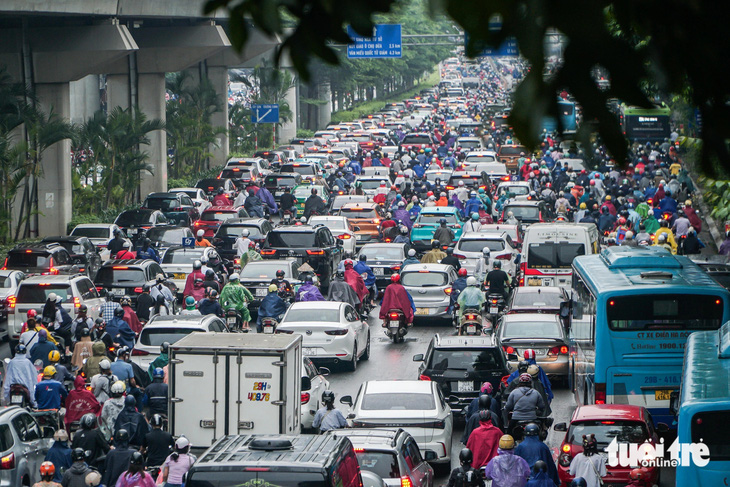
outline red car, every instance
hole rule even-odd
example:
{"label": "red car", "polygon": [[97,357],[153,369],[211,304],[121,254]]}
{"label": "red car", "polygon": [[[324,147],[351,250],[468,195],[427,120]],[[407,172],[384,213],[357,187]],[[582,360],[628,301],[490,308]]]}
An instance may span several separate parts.
{"label": "red car", "polygon": [[205,210],[201,215],[200,220],[194,223],[192,230],[197,235],[197,230],[204,229],[204,238],[213,237],[221,223],[233,218],[248,218],[249,216],[243,207],[219,206],[214,206]]}
{"label": "red car", "polygon": [[[556,423],[553,430],[567,432],[558,452],[557,465],[561,486],[567,487],[574,478],[569,474],[570,465],[574,457],[583,451],[582,436],[590,433],[594,434],[598,442],[598,450],[601,455],[615,437],[619,443],[641,444],[648,440],[653,446],[659,443],[659,433],[668,430],[666,425],[660,424],[655,428],[650,414],[646,408],[640,406],[613,404],[605,405],[589,405],[577,407],[572,416],[570,424]],[[607,465],[607,476],[603,478],[604,486],[615,485],[626,485],[629,481],[629,473],[634,467],[612,467]],[[659,468],[648,467],[648,485],[658,484]]]}

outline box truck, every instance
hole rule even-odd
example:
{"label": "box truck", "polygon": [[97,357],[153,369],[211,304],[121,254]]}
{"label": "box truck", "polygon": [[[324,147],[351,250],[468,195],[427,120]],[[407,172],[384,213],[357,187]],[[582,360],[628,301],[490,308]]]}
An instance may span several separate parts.
{"label": "box truck", "polygon": [[301,392],[302,340],[300,335],[274,335],[227,333],[194,333],[183,338],[170,347],[169,378],[169,418],[170,432],[175,436],[184,435],[197,447],[207,447],[226,435],[251,434],[299,434],[301,417]]}

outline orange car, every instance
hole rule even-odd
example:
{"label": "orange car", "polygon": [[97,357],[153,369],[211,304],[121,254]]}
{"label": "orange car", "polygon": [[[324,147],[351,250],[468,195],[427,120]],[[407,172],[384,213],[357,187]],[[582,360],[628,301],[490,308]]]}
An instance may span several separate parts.
{"label": "orange car", "polygon": [[520,158],[521,152],[528,156],[529,152],[523,145],[503,145],[499,148],[498,157],[499,162],[505,163],[507,169],[511,171],[517,170],[518,166],[517,160]]}
{"label": "orange car", "polygon": [[385,217],[385,212],[381,206],[375,203],[362,203],[347,203],[340,208],[338,215],[345,216],[355,229],[356,241],[356,246],[358,248],[366,243],[379,242],[379,226],[381,222]]}

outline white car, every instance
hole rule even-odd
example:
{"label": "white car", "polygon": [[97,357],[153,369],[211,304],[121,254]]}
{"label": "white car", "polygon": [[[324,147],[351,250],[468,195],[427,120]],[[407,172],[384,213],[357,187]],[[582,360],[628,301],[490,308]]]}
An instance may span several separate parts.
{"label": "white car", "polygon": [[320,224],[327,226],[330,229],[333,236],[343,241],[343,249],[346,254],[354,255],[356,250],[356,245],[355,226],[350,223],[346,217],[342,216],[312,216],[308,222],[309,225],[314,226]]}
{"label": "white car", "polygon": [[351,417],[352,426],[366,428],[402,428],[414,438],[425,460],[431,463],[444,464],[448,469],[451,459],[453,420],[451,410],[437,382],[412,380],[374,380],[365,382],[360,388],[357,396],[353,402],[351,395],[342,397],[339,402],[350,405],[347,417]]}
{"label": "white car", "polygon": [[[14,303],[17,293],[18,288],[21,282],[26,276],[22,271],[14,270],[0,270],[0,320],[5,320],[8,316],[8,307],[11,301]],[[4,338],[8,333],[7,326],[4,329],[0,329],[0,338]]]}
{"label": "white car", "polygon": [[523,181],[507,181],[499,184],[495,194],[498,195],[503,191],[511,192],[516,197],[529,195],[531,190],[529,182]]}
{"label": "white car", "polygon": [[213,247],[196,247],[192,248],[179,246],[170,246],[162,256],[161,267],[168,277],[178,288],[178,295],[182,296],[188,275],[192,272],[194,260],[201,260],[201,262],[215,258],[221,260],[217,250]]}
{"label": "white car", "polygon": [[184,193],[190,197],[194,204],[201,214],[208,208],[212,206],[212,203],[211,203],[203,190],[199,188],[193,188],[189,187],[187,188],[174,188],[167,191],[170,193]]}
{"label": "white car", "polygon": [[[107,249],[107,245],[114,237],[114,231],[121,230],[119,226],[115,224],[80,224],[72,229],[70,236],[82,236],[86,237],[99,249],[101,258],[103,262],[109,260],[110,254]],[[130,250],[133,246],[131,240],[124,238],[130,244]]]}
{"label": "white car", "polygon": [[495,260],[500,260],[502,264],[502,270],[514,278],[517,266],[515,259],[519,254],[516,246],[507,232],[490,231],[480,232],[465,233],[457,243],[454,249],[454,255],[460,259],[460,263],[462,267],[467,269],[469,275],[473,275],[478,260],[483,258],[483,249],[487,246],[490,250],[490,262],[489,269],[492,270],[492,265]]}
{"label": "white car", "polygon": [[304,355],[317,362],[346,363],[350,370],[356,370],[358,359],[368,360],[370,353],[370,333],[368,322],[363,320],[350,304],[342,302],[331,302],[315,301],[313,302],[297,302],[290,307],[277,327],[276,333],[296,333],[301,334],[303,341],[302,347]]}
{"label": "white car", "polygon": [[140,333],[131,354],[131,360],[145,370],[160,355],[160,346],[165,342],[173,344],[184,337],[195,332],[225,332],[229,331],[222,319],[212,314],[203,316],[199,315],[175,315],[163,316],[157,315],[153,316]]}
{"label": "white car", "polygon": [[463,162],[464,167],[469,167],[476,164],[483,163],[493,163],[497,162],[497,155],[495,151],[491,150],[477,150],[469,152]]}
{"label": "white car", "polygon": [[322,405],[322,394],[330,388],[329,382],[326,378],[330,371],[325,367],[318,367],[313,364],[309,358],[303,356],[301,396],[301,421],[302,429],[311,429],[314,417],[317,411]]}
{"label": "white car", "polygon": [[361,176],[356,180],[362,184],[362,189],[364,194],[371,198],[377,194],[378,190],[381,186],[381,182],[385,183],[385,187],[389,192],[392,185],[388,177],[384,176],[366,177]]}

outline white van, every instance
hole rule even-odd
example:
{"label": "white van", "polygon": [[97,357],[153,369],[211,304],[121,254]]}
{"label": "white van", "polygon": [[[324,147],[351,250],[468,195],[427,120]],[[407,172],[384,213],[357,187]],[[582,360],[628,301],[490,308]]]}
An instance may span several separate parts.
{"label": "white van", "polygon": [[573,260],[576,256],[593,254],[599,252],[599,238],[597,226],[592,223],[579,223],[555,222],[553,223],[536,223],[529,226],[525,232],[522,249],[520,286],[560,286],[567,287],[571,285]]}

